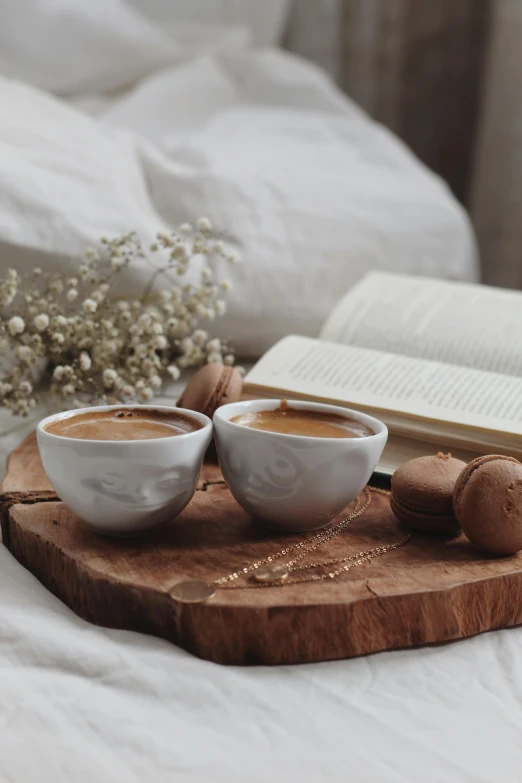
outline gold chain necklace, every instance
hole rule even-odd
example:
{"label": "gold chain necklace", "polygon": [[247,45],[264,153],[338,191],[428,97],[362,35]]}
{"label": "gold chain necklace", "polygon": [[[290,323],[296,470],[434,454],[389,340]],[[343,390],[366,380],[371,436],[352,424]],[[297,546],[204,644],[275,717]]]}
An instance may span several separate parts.
{"label": "gold chain necklace", "polygon": [[[366,501],[361,505],[360,495],[356,501],[354,511],[338,523],[326,530],[322,530],[311,537],[282,549],[276,553],[208,583],[201,580],[190,580],[177,583],[169,591],[174,599],[183,603],[199,603],[208,600],[214,596],[217,589],[248,589],[265,587],[279,587],[309,582],[316,582],[334,578],[354,567],[358,567],[407,543],[414,534],[409,532],[403,539],[390,544],[365,550],[348,556],[319,561],[304,565],[296,565],[309,554],[337,536],[354,520],[363,515],[370,505],[372,492],[389,496],[390,492],[378,488],[366,486],[364,490]],[[333,565],[341,566],[325,573],[293,578],[289,578],[290,574]],[[282,565],[274,562],[294,552],[298,553]],[[237,581],[253,573],[255,582]],[[225,481],[216,481],[215,484],[225,484]]]}

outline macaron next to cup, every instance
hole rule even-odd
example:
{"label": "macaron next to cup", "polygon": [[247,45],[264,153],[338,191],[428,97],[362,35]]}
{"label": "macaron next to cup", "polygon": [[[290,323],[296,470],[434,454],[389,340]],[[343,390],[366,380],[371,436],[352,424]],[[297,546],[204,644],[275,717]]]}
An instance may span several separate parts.
{"label": "macaron next to cup", "polygon": [[190,380],[177,403],[178,407],[196,411],[212,418],[217,408],[223,405],[239,401],[242,391],[242,377],[237,369],[214,362],[202,367]]}
{"label": "macaron next to cup", "polygon": [[510,555],[522,550],[522,464],[514,458],[500,455],[487,455],[473,460],[462,472],[456,483],[453,500],[455,512],[462,529],[470,541],[479,548],[498,555]]}
{"label": "macaron next to cup", "polygon": [[510,555],[522,550],[522,464],[513,457],[498,455],[487,455],[477,458],[468,464],[439,452],[438,456],[428,456],[415,459],[403,464],[392,477],[390,506],[393,512],[400,522],[422,533],[453,537],[463,531],[471,543],[483,550],[495,555]]}
{"label": "macaron next to cup", "polygon": [[453,495],[455,484],[461,472],[466,466],[465,462],[439,452],[436,456],[425,456],[411,460],[399,467],[392,477],[390,505],[396,517],[406,525],[422,533],[451,537],[460,533],[460,527],[455,515],[453,505]]}

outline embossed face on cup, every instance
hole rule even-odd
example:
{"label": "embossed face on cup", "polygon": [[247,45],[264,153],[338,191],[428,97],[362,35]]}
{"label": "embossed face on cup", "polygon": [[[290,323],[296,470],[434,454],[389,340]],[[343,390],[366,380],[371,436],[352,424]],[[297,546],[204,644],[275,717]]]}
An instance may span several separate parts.
{"label": "embossed face on cup", "polygon": [[250,428],[283,434],[323,438],[349,438],[368,437],[375,434],[369,427],[360,421],[335,413],[318,410],[292,407],[284,399],[276,409],[263,410],[242,413],[231,418],[231,422]]}
{"label": "embossed face on cup", "polygon": [[306,531],[323,527],[355,498],[367,482],[379,459],[387,438],[387,427],[380,421],[361,413],[326,404],[298,401],[283,404],[277,400],[249,400],[219,407],[213,418],[218,456],[224,477],[234,497],[246,511],[272,528],[291,531]]}
{"label": "embossed face on cup", "polygon": [[37,436],[43,465],[50,481],[60,498],[95,532],[116,536],[139,535],[170,521],[181,512],[193,496],[204,455],[212,436],[212,423],[205,415],[184,409],[159,406],[103,406],[51,416],[38,424]]}
{"label": "embossed face on cup", "polygon": [[84,412],[75,416],[54,420],[45,427],[46,432],[64,437],[85,440],[122,441],[144,440],[170,437],[196,431],[203,426],[199,421],[175,410],[168,412],[153,409],[125,408],[109,410],[89,412]]}
{"label": "embossed face on cup", "polygon": [[122,469],[121,460],[97,460],[90,468],[90,476],[81,480],[82,486],[93,492],[93,498],[102,496],[115,504],[127,506],[129,510],[134,512],[143,509],[152,509],[163,506],[165,502],[169,500],[174,490],[179,497],[181,490],[190,490],[190,472],[179,466],[161,468],[157,466],[144,463],[134,463],[130,469],[128,465]]}

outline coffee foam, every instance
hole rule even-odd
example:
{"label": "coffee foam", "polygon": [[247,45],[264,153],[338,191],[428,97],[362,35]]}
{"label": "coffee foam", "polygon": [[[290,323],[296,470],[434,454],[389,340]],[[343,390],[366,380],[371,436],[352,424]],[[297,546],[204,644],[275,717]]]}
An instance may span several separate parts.
{"label": "coffee foam", "polygon": [[174,409],[170,412],[151,409],[130,408],[123,408],[106,411],[89,411],[79,414],[55,420],[46,426],[45,430],[51,434],[75,439],[113,441],[131,441],[163,438],[186,434],[201,429],[203,425],[195,419]]}

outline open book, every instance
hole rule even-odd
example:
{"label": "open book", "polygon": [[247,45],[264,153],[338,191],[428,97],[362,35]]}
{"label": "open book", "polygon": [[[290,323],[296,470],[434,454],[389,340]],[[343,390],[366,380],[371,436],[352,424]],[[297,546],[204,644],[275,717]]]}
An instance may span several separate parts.
{"label": "open book", "polygon": [[407,459],[443,450],[467,461],[482,453],[503,453],[522,459],[522,293],[476,285],[376,272],[369,274],[340,301],[323,327],[319,340],[289,335],[272,347],[245,377],[245,396],[317,400],[350,407],[372,414],[387,424],[391,435],[377,471],[390,474]]}

